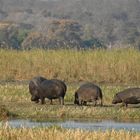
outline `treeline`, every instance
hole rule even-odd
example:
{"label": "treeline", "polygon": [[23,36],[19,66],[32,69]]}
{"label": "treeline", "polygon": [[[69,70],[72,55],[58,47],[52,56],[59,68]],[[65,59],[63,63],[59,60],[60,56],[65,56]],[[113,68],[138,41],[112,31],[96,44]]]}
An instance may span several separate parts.
{"label": "treeline", "polygon": [[[32,46],[32,44],[43,47],[50,46],[56,47],[65,45],[66,46],[77,46],[84,47],[99,46],[103,44],[106,46],[110,45],[111,47],[115,44],[130,44],[140,48],[140,1],[138,0],[77,0],[43,0],[0,0],[0,21],[11,21],[17,24],[26,24],[32,26],[31,30],[21,29],[19,34],[22,34],[22,38],[19,42],[12,38],[12,44],[16,44],[14,48],[20,47],[24,44]],[[32,35],[36,35],[36,40],[39,40],[40,42],[35,41],[31,41]],[[66,27],[70,28],[62,32],[62,28]],[[77,26],[73,31],[71,26]],[[46,43],[41,43],[44,39]],[[54,20],[57,21],[57,24],[54,23]],[[62,21],[64,25],[65,23],[65,27],[62,25]],[[56,30],[53,34],[52,30]],[[26,36],[28,41],[26,43]],[[76,38],[73,40],[74,36]],[[0,36],[4,36],[3,34]],[[42,38],[39,37],[42,36]]]}
{"label": "treeline", "polygon": [[26,24],[17,24],[9,22],[1,22],[0,25],[0,47],[3,48],[22,49],[26,49],[28,50],[34,48],[52,49],[63,48],[74,48],[79,49],[84,48],[82,49],[91,48],[104,48],[106,47],[100,40],[93,37],[93,38],[88,39],[85,37],[83,37],[87,35],[84,32],[82,25],[81,26],[79,22],[72,20],[65,19],[61,19],[57,20],[49,20],[47,24],[42,28],[42,31],[36,30],[33,26]]}

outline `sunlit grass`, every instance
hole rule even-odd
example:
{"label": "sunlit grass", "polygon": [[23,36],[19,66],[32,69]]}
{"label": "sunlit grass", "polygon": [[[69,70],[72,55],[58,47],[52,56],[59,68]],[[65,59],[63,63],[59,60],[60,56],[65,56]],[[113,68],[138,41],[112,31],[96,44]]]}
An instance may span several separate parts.
{"label": "sunlit grass", "polygon": [[72,81],[94,81],[98,82],[121,83],[127,83],[131,84],[140,83],[140,53],[138,50],[131,48],[123,49],[101,50],[89,50],[85,51],[67,50],[35,50],[27,51],[5,50],[0,49],[0,80],[21,80],[25,79],[28,80],[32,78],[33,76],[40,75],[44,76],[48,78],[58,78],[64,80],[68,82]]}
{"label": "sunlit grass", "polygon": [[[46,104],[44,105],[34,103],[30,101],[30,95],[28,89],[28,84],[21,84],[17,83],[13,84],[9,83],[0,85],[0,119],[6,119],[9,117],[21,118],[25,119],[29,118],[33,120],[44,121],[50,119],[87,119],[112,119],[124,121],[140,121],[140,111],[139,106],[131,106],[130,104],[128,108],[120,107],[120,105],[113,106],[111,103],[113,97],[115,93],[129,87],[123,85],[127,84],[131,84],[131,87],[133,87],[140,84],[140,52],[132,48],[130,49],[97,50],[80,51],[72,50],[56,50],[58,51],[50,50],[45,51],[43,50],[19,51],[11,50],[0,50],[0,80],[5,80],[9,81],[16,80],[29,80],[33,77],[37,75],[41,75],[47,78],[57,78],[63,80],[65,80],[68,86],[68,90],[65,99],[65,105],[61,106],[57,100],[53,101],[54,105],[49,105],[49,102],[46,98]],[[14,140],[37,140],[46,140],[63,140],[61,139],[69,140],[110,140],[108,139],[115,140],[140,140],[140,133],[138,132],[119,130],[120,131],[110,130],[112,131],[106,130],[105,132],[99,131],[86,131],[78,129],[74,130],[64,129],[55,126],[47,128],[18,128],[20,129],[9,128],[6,124],[0,128],[0,139],[3,140],[11,139]],[[104,98],[103,96],[104,106],[102,107],[98,106],[93,108],[92,104],[85,106],[77,106],[73,104],[74,98],[74,93],[76,89],[80,86],[79,81],[96,81],[101,88],[103,92]],[[104,84],[101,83],[110,83],[110,85]],[[114,83],[114,86],[111,84]]]}
{"label": "sunlit grass", "polygon": [[102,89],[104,97],[103,98],[104,103],[104,107],[99,107],[101,106],[94,107],[91,103],[87,106],[80,106],[74,105],[74,92],[79,86],[79,84],[75,85],[72,85],[68,84],[68,90],[65,97],[65,104],[64,106],[60,105],[59,104],[58,100],[54,100],[53,103],[55,105],[50,105],[48,100],[46,98],[46,103],[45,105],[37,104],[33,102],[31,102],[30,98],[31,96],[28,90],[28,85],[8,84],[4,84],[6,85],[0,85],[0,96],[1,104],[5,105],[5,108],[10,112],[16,116],[14,117],[23,118],[28,118],[38,120],[45,120],[49,118],[80,118],[101,119],[105,119],[126,120],[131,120],[136,121],[140,120],[140,111],[138,107],[134,105],[134,106],[129,105],[128,109],[121,107],[118,105],[114,106],[111,104],[114,94],[119,91],[127,87],[119,86],[114,86],[100,85]]}
{"label": "sunlit grass", "polygon": [[140,138],[140,133],[137,132],[120,130],[119,131],[111,130],[106,130],[105,132],[99,131],[86,131],[78,129],[74,130],[64,129],[58,127],[46,128],[33,128],[35,129],[25,128],[15,129],[9,128],[6,126],[2,128],[0,128],[0,139],[4,140],[6,139],[11,140],[9,139],[16,140],[39,140],[61,140],[139,140]]}
{"label": "sunlit grass", "polygon": [[[65,106],[59,106],[57,100],[54,101],[54,105],[49,105],[49,102],[46,98],[46,104],[44,105],[36,104],[30,101],[30,95],[28,89],[28,84],[10,84],[0,85],[0,96],[1,104],[5,106],[8,111],[13,113],[21,118],[44,119],[45,117],[72,118],[77,117],[81,118],[86,117],[92,118],[117,119],[140,120],[140,113],[139,108],[130,106],[128,109],[118,107],[111,104],[113,97],[115,93],[128,87],[123,86],[129,84],[133,87],[140,84],[140,53],[137,49],[130,48],[125,49],[96,50],[85,50],[87,51],[79,50],[81,51],[73,50],[36,50],[26,51],[6,50],[0,49],[0,80],[5,80],[9,81],[16,80],[29,80],[33,77],[39,75],[44,76],[49,79],[52,78],[57,78],[65,81],[68,86],[68,90],[65,99]],[[74,97],[74,93],[76,89],[80,86],[79,82],[83,82],[85,81],[93,81],[97,83],[102,88],[104,97],[104,107],[99,107],[87,106],[81,107],[73,105]],[[108,83],[111,85],[104,84],[102,83]],[[111,86],[113,82],[114,86]]]}

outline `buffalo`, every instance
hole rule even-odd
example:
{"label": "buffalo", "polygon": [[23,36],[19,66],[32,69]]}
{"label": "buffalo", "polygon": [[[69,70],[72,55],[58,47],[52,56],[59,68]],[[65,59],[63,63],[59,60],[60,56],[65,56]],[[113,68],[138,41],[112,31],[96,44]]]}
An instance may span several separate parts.
{"label": "buffalo", "polygon": [[130,104],[136,104],[140,103],[140,88],[129,88],[124,90],[120,92],[119,92],[115,95],[113,99],[112,104],[122,103],[123,105],[127,107],[129,103]]}
{"label": "buffalo", "polygon": [[93,102],[94,104],[95,107],[97,103],[97,100],[100,100],[100,104],[101,106],[103,105],[102,100],[103,97],[101,88],[96,85],[92,83],[87,83],[82,85],[81,85],[77,91],[75,93],[75,97],[74,104],[82,105],[86,105],[88,101],[89,102]]}
{"label": "buffalo", "polygon": [[[59,87],[61,87],[63,90],[64,93],[66,94],[67,88],[66,84],[62,81],[57,79],[51,79],[51,81],[52,81],[57,84]],[[50,99],[51,101],[50,104],[52,104],[52,99]],[[65,96],[65,95],[64,96]],[[63,101],[64,102],[64,101]],[[64,103],[63,104],[64,104]]]}
{"label": "buffalo", "polygon": [[[52,99],[59,99],[60,104],[64,104],[64,97],[66,93],[67,88],[64,82],[60,80],[56,79],[53,79],[49,80],[44,78],[43,80],[37,80],[35,79],[40,79],[40,77],[34,78],[32,78],[34,79],[30,81],[29,86],[29,90],[32,96],[31,99],[31,101],[36,101],[34,102],[38,103],[40,98],[41,102],[41,104],[44,104],[45,102],[45,98],[47,98],[51,101],[50,103],[52,104]],[[33,87],[35,88],[32,88],[34,84],[35,85],[37,85]]]}
{"label": "buffalo", "polygon": [[29,82],[29,91],[31,95],[31,101],[35,101],[37,104],[39,102],[38,91],[39,89],[38,88],[41,83],[45,80],[48,80],[46,78],[39,76],[35,77]]}

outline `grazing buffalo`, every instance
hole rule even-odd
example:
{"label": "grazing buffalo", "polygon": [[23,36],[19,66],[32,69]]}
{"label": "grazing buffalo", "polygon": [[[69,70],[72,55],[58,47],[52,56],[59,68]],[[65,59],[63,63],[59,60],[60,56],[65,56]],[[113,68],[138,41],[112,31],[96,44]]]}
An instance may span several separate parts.
{"label": "grazing buffalo", "polygon": [[[45,98],[51,99],[50,100],[52,105],[52,99],[56,99],[58,98],[60,102],[60,104],[64,104],[64,97],[66,93],[67,88],[64,82],[60,80],[57,79],[47,80],[48,79],[44,80],[41,82],[39,83],[38,81],[37,88],[36,86],[35,90],[32,91],[33,95],[32,93],[31,96],[32,94],[31,101],[36,101],[34,102],[38,103],[40,98],[41,101],[41,104],[44,104]],[[30,88],[30,83],[29,85],[29,90]],[[31,93],[31,91],[29,92]]]}
{"label": "grazing buffalo", "polygon": [[60,85],[64,90],[65,93],[67,91],[67,87],[65,83],[63,81],[56,79],[51,79],[52,81]]}
{"label": "grazing buffalo", "polygon": [[64,97],[66,93],[66,89],[64,89],[64,85],[60,82],[58,81],[60,80],[47,80],[43,81],[40,85],[39,95],[38,93],[40,100],[41,98],[41,103],[44,104],[45,97],[46,98],[47,98],[51,100],[51,105],[52,103],[52,99],[59,99],[60,104],[64,105]]}
{"label": "grazing buffalo", "polygon": [[[52,79],[52,81],[59,85],[59,86],[63,88],[64,92],[65,94],[67,90],[67,88],[66,84],[62,81],[57,79]],[[49,100],[51,100],[50,104],[52,104],[52,99]]]}
{"label": "grazing buffalo", "polygon": [[115,95],[113,100],[112,103],[114,104],[121,103],[127,107],[128,104],[136,104],[140,103],[140,88],[129,88],[127,89],[126,89],[120,92]]}
{"label": "grazing buffalo", "polygon": [[29,91],[31,95],[31,101],[35,101],[37,104],[39,101],[38,92],[38,88],[41,83],[45,80],[48,80],[46,78],[39,76],[38,77],[34,77],[29,83]]}
{"label": "grazing buffalo", "polygon": [[92,83],[87,83],[83,85],[79,87],[79,88],[75,93],[75,97],[74,104],[82,105],[86,105],[88,101],[89,102],[94,102],[94,106],[96,106],[97,102],[96,101],[100,99],[100,102],[101,106],[103,105],[102,100],[103,97],[101,89],[96,85]]}

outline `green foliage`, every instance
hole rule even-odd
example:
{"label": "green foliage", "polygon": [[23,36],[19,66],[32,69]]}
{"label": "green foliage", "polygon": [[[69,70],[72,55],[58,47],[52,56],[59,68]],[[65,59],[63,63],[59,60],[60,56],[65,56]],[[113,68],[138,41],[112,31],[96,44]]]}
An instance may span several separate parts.
{"label": "green foliage", "polygon": [[4,28],[0,29],[0,45],[1,43],[0,47],[6,48],[10,48],[19,49],[21,44],[27,35],[29,31],[29,29],[23,29],[20,27],[19,27],[15,24],[11,23],[7,23],[7,24]]}
{"label": "green foliage", "polygon": [[[22,49],[43,48],[47,49],[48,48],[52,48],[50,49],[57,48],[95,48],[95,47],[99,48],[104,46],[102,42],[92,37],[89,38],[88,31],[85,31],[84,36],[85,36],[82,40],[82,26],[77,21],[65,19],[62,19],[58,20],[50,20],[49,23],[45,26],[47,26],[47,30],[46,32],[32,31],[25,26],[26,25],[23,26],[15,24],[10,23],[1,30],[0,31],[0,43],[7,44],[2,48],[7,47],[5,48]],[[90,29],[85,29],[88,30]]]}
{"label": "green foliage", "polygon": [[75,47],[80,47],[82,42],[80,34],[81,32],[81,25],[77,22],[72,20],[60,19],[58,20],[50,20],[48,24],[47,25],[47,32],[31,32],[28,36],[24,41],[22,44],[22,47],[27,49],[32,48],[67,48],[68,46]]}
{"label": "green foliage", "polygon": [[93,39],[83,41],[83,43],[86,49],[87,48],[106,48],[106,47],[103,43],[103,42],[97,39],[93,38]]}
{"label": "green foliage", "polygon": [[31,30],[27,29],[18,28],[12,31],[16,31],[11,35],[10,40],[10,42],[13,47],[13,48],[20,49],[21,47],[21,45],[24,40],[27,36],[30,31]]}
{"label": "green foliage", "polygon": [[[139,0],[132,0],[134,1],[126,0],[105,0],[103,3],[102,0],[77,0],[79,1],[71,0],[72,1],[64,0],[66,1],[60,0],[54,1],[47,0],[42,2],[43,1],[38,1],[32,2],[31,0],[19,2],[7,0],[3,0],[0,5],[1,8],[0,13],[2,19],[7,21],[9,19],[14,22],[20,23],[25,23],[32,24],[35,32],[39,32],[46,35],[47,33],[47,44],[41,43],[43,39],[40,40],[41,47],[49,46],[50,48],[54,47],[54,48],[58,47],[77,46],[81,45],[81,40],[90,40],[95,38],[104,41],[105,45],[110,44],[122,43],[127,44],[137,44],[137,41],[140,37],[140,8],[140,4]],[[23,38],[26,36],[23,32],[18,38],[9,38],[10,42],[6,42],[6,44],[11,45],[15,48],[23,42]],[[12,18],[14,14],[16,18]],[[55,5],[58,5],[57,9]],[[79,27],[82,26],[81,30]],[[12,10],[7,10],[10,8]]]}
{"label": "green foliage", "polygon": [[91,25],[87,24],[84,26],[83,33],[83,39],[86,40],[91,40],[93,38],[94,32]]}
{"label": "green foliage", "polygon": [[17,36],[16,34],[17,40],[19,45],[21,45],[24,40],[27,36],[29,32],[29,30],[25,29],[19,29],[17,32]]}

